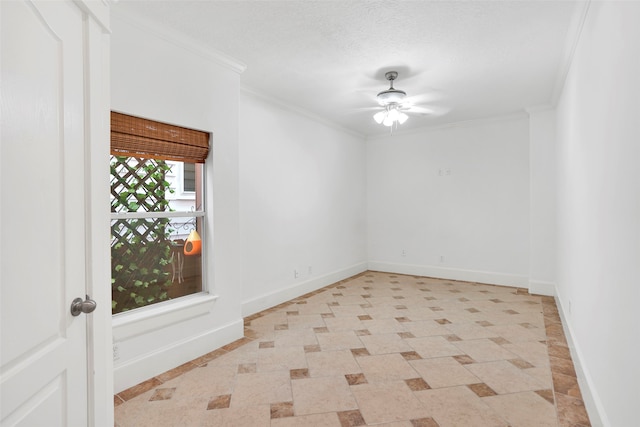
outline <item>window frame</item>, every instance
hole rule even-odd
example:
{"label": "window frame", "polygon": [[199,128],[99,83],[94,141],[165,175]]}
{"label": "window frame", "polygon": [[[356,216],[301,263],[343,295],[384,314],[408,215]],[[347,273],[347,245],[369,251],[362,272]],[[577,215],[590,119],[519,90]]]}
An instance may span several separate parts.
{"label": "window frame", "polygon": [[[201,207],[199,210],[189,211],[161,211],[151,212],[147,211],[129,212],[110,212],[110,221],[118,220],[147,219],[164,218],[168,219],[175,218],[195,218],[200,226],[198,233],[203,237],[206,232],[206,211],[204,210],[206,189],[205,188],[205,168],[203,163],[201,178],[202,198]],[[181,301],[186,298],[192,298],[199,295],[205,297],[210,296],[207,277],[207,259],[206,255],[207,249],[207,239],[203,238],[203,244],[201,250],[201,291],[166,300],[157,302],[114,314],[112,314],[112,318],[129,317],[133,319],[143,320],[149,316],[143,315],[136,316],[131,314],[140,313],[144,313],[149,310],[160,309],[159,313],[172,310],[166,306],[175,305],[180,308],[184,305]],[[198,306],[207,301],[214,301],[217,297],[213,299],[207,298],[201,301],[193,300],[193,304],[186,304],[188,305]]]}

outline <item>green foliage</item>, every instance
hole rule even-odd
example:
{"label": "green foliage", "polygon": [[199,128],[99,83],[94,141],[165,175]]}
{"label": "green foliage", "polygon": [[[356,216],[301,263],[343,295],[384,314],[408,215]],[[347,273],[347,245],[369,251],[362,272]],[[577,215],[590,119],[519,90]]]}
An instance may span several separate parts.
{"label": "green foliage", "polygon": [[[143,219],[120,219],[112,221],[111,229],[112,237],[111,253],[112,271],[112,314],[119,313],[168,299],[167,289],[172,283],[167,267],[171,262],[172,243],[170,237],[169,219],[163,218]],[[165,194],[174,192],[164,177],[171,167],[161,160],[145,159],[111,156],[111,212],[161,212],[169,210],[169,203]]]}

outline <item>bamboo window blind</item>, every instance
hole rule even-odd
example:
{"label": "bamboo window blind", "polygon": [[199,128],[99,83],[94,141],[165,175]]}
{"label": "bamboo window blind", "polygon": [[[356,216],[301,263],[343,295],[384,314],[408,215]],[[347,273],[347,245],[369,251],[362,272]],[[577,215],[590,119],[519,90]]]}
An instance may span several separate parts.
{"label": "bamboo window blind", "polygon": [[111,111],[111,154],[118,156],[141,157],[179,161],[189,163],[204,163],[208,155],[210,133],[167,124]]}

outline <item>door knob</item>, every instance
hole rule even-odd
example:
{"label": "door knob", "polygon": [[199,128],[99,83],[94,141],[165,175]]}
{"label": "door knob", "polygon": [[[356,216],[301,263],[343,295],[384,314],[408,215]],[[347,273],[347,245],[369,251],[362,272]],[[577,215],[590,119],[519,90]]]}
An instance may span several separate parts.
{"label": "door knob", "polygon": [[93,312],[97,307],[97,303],[93,300],[86,294],[86,298],[83,302],[82,298],[77,298],[72,301],[70,313],[74,316],[78,316],[82,313],[88,314]]}

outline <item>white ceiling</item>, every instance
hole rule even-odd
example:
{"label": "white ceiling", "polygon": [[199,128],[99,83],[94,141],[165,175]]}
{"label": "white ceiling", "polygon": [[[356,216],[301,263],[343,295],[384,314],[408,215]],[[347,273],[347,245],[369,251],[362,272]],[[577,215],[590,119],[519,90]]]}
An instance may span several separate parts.
{"label": "white ceiling", "polygon": [[375,123],[372,117],[374,112],[362,109],[377,106],[374,95],[389,87],[383,74],[391,69],[400,72],[395,87],[417,96],[418,106],[432,106],[440,115],[414,116],[401,126],[402,130],[511,114],[527,108],[551,103],[557,86],[566,72],[568,53],[575,37],[576,21],[584,3],[573,1],[377,1],[367,0],[317,1],[311,0],[277,1],[157,1],[121,0],[113,5],[114,10],[138,15],[172,29],[239,60],[248,66],[241,77],[243,86],[306,111],[363,135],[385,134],[389,129]]}

